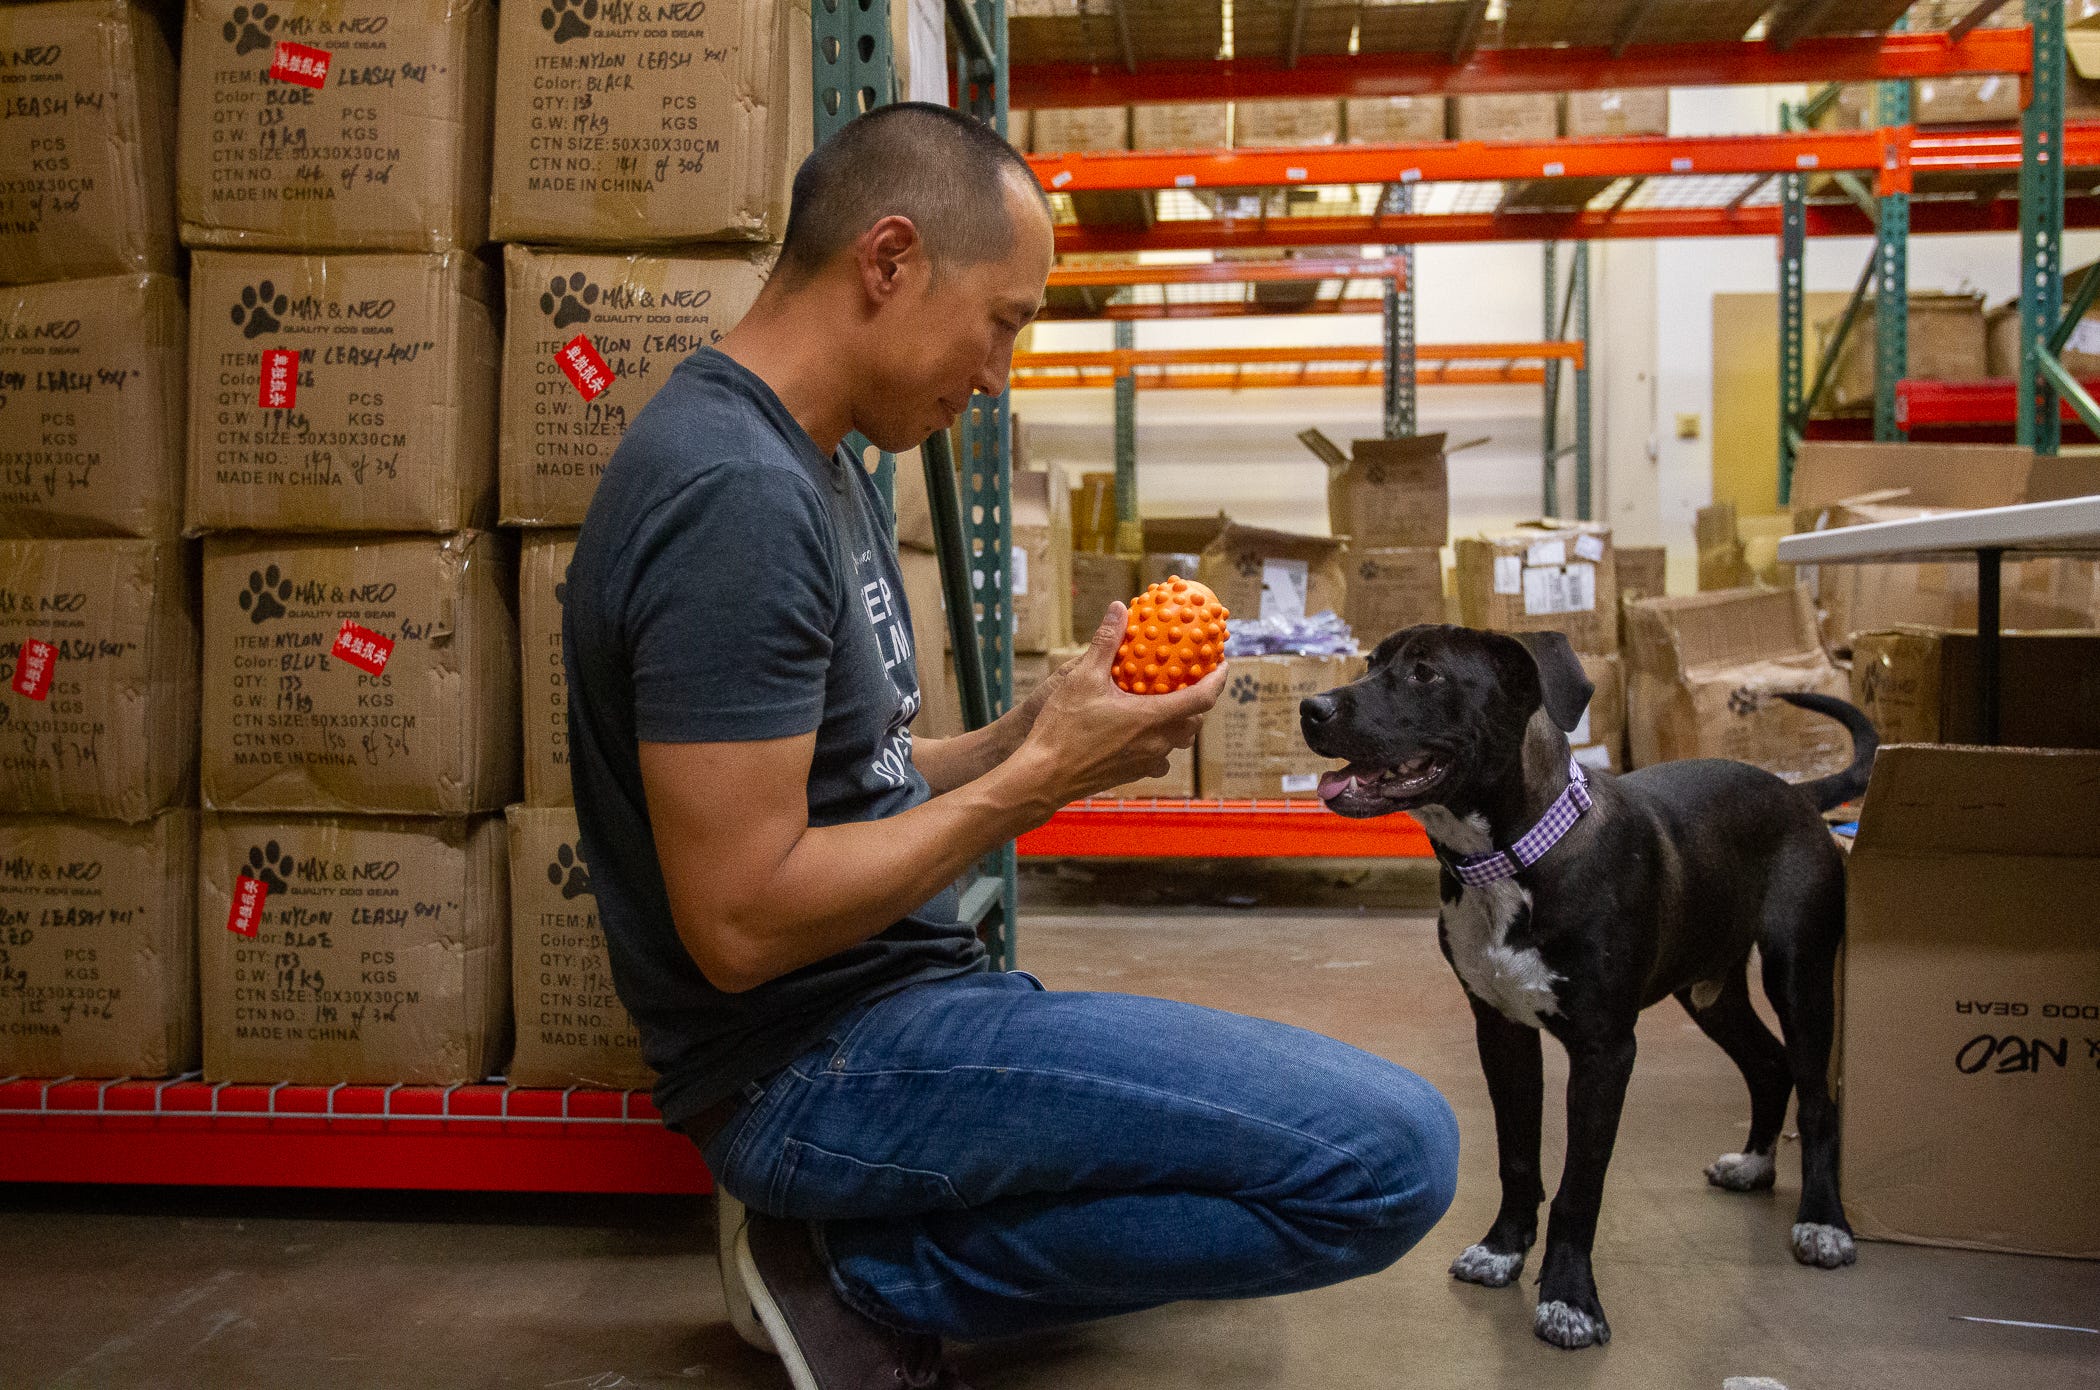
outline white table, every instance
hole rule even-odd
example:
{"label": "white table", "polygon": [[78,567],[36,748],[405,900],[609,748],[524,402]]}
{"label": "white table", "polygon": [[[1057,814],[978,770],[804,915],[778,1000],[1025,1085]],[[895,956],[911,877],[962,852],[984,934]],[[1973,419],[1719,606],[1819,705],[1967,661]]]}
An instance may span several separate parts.
{"label": "white table", "polygon": [[2009,554],[2018,559],[2100,552],[2100,495],[2072,499],[1966,511],[1904,520],[1868,524],[1786,536],[1778,544],[1778,560],[1790,564],[1949,562],[1974,558],[1978,566],[1978,692],[1983,741],[1995,744],[1999,738],[2000,590],[2002,560]]}

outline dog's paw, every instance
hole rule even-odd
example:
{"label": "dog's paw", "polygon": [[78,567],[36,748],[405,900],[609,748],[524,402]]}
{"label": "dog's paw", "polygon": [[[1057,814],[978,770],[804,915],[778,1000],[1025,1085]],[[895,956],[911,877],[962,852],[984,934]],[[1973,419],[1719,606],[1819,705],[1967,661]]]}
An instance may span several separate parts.
{"label": "dog's paw", "polygon": [[1751,1192],[1771,1189],[1774,1185],[1776,1165],[1772,1153],[1725,1153],[1705,1170],[1709,1185],[1735,1192]]}
{"label": "dog's paw", "polygon": [[1540,1339],[1563,1349],[1573,1350],[1609,1342],[1611,1335],[1609,1325],[1601,1314],[1586,1313],[1570,1304],[1554,1301],[1539,1304],[1535,1314],[1533,1331]]}
{"label": "dog's paw", "polygon": [[1799,1263],[1829,1269],[1834,1269],[1855,1263],[1856,1247],[1852,1235],[1838,1227],[1825,1224],[1804,1222],[1795,1224],[1792,1229],[1791,1240],[1794,1256]]}
{"label": "dog's paw", "polygon": [[1452,1263],[1449,1271],[1455,1279],[1491,1288],[1505,1287],[1515,1280],[1525,1264],[1526,1254],[1522,1251],[1506,1254],[1497,1253],[1480,1244],[1468,1246]]}

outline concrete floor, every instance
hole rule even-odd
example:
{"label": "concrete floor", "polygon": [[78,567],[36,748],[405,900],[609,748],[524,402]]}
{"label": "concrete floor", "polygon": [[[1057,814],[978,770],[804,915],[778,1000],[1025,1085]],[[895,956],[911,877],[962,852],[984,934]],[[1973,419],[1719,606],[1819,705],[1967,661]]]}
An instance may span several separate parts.
{"label": "concrete floor", "polygon": [[[1562,1354],[1531,1337],[1532,1286],[1489,1291],[1452,1282],[1447,1260],[1486,1229],[1496,1201],[1491,1117],[1459,988],[1435,951],[1432,919],[1421,913],[1160,913],[1033,915],[1024,926],[1023,962],[1055,987],[1141,991],[1270,1016],[1322,1031],[1414,1066],[1451,1096],[1467,1139],[1461,1190],[1451,1215],[1416,1253],[1382,1275],[1320,1292],[1251,1303],[1180,1306],[1030,1342],[967,1348],[962,1361],[979,1390],[1333,1387],[1611,1386],[1613,1390],[1718,1390],[1728,1376],[1768,1376],[1795,1390],[1932,1390],[1936,1387],[2100,1387],[2100,1336],[1962,1322],[1962,1316],[2100,1326],[2100,1266],[1866,1243],[1855,1268],[1830,1274],[1796,1268],[1784,1248],[1799,1171],[1789,1144],[1777,1196],[1737,1197],[1708,1189],[1701,1167],[1742,1140],[1746,1101],[1731,1065],[1670,1005],[1648,1014],[1597,1245],[1598,1281],[1616,1333],[1609,1348]],[[0,1190],[0,1387],[590,1387],[785,1387],[777,1362],[745,1349],[724,1322],[708,1205],[692,1201],[506,1199],[280,1192],[57,1190]],[[1548,1170],[1557,1171],[1558,1119],[1548,1114]],[[1548,1045],[1549,1087],[1565,1072]]]}

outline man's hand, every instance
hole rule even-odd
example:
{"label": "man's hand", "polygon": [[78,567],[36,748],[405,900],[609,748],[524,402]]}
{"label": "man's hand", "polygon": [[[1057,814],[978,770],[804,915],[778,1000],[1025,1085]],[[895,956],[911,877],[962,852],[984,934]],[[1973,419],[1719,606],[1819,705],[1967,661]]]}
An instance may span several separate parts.
{"label": "man's hand", "polygon": [[1020,753],[1061,805],[1141,778],[1165,775],[1170,752],[1193,745],[1203,715],[1214,706],[1224,687],[1226,667],[1222,664],[1197,684],[1166,695],[1135,695],[1116,687],[1110,673],[1126,628],[1127,610],[1121,602],[1112,604],[1084,654],[1052,676],[1038,693],[1042,701]]}

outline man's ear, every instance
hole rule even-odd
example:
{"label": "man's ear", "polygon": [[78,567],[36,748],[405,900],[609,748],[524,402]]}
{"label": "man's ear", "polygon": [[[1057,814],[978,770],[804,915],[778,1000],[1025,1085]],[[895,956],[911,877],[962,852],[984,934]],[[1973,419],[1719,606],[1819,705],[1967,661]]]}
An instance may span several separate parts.
{"label": "man's ear", "polygon": [[1565,635],[1555,630],[1495,635],[1502,640],[1496,645],[1514,657],[1513,647],[1522,650],[1536,674],[1544,707],[1548,715],[1563,732],[1573,732],[1580,722],[1595,689]]}

